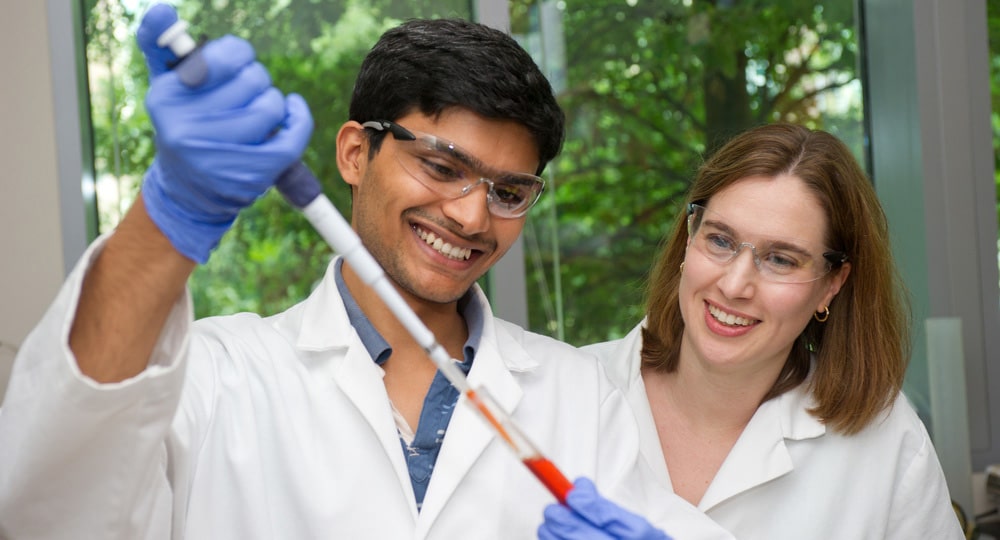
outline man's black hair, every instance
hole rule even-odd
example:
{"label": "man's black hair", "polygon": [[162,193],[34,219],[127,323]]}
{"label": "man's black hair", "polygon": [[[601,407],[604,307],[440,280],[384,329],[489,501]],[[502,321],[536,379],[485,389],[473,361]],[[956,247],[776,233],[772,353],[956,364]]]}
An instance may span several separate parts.
{"label": "man's black hair", "polygon": [[[433,118],[449,108],[461,107],[487,118],[509,120],[525,126],[533,135],[539,152],[538,175],[560,150],[564,135],[564,114],[555,99],[551,86],[528,53],[508,34],[481,24],[459,19],[414,19],[387,31],[379,40],[364,60],[354,86],[349,115],[353,121],[396,120],[416,110]],[[372,149],[377,152],[384,134],[373,134]]]}

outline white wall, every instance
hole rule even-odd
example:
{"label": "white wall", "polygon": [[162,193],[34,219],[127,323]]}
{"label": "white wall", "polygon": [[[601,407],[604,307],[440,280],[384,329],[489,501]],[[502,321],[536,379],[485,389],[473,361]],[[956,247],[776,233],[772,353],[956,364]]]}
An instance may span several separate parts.
{"label": "white wall", "polygon": [[0,71],[3,81],[0,85],[0,171],[0,397],[3,390],[13,354],[54,296],[65,274],[53,100],[48,11],[46,2],[16,0],[0,0],[0,51]]}

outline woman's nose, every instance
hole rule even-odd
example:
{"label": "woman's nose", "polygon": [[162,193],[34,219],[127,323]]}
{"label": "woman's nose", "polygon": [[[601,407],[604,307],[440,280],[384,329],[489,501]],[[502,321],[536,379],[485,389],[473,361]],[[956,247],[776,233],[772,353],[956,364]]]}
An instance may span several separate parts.
{"label": "woman's nose", "polygon": [[[742,243],[737,248],[737,253],[724,268],[724,273],[719,281],[719,287],[729,298],[746,297],[752,294],[753,285],[758,277],[758,271],[754,247],[747,243]],[[751,249],[742,249],[746,247]]]}

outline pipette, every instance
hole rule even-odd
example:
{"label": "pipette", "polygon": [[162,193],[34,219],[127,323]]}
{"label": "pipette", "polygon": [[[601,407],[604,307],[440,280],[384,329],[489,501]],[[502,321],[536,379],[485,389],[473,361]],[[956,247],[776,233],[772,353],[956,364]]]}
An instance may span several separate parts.
{"label": "pipette", "polygon": [[540,453],[484,388],[472,389],[463,373],[432,333],[415,314],[388,279],[383,270],[366,249],[358,236],[321,190],[319,182],[305,165],[300,161],[284,172],[275,185],[290,204],[300,209],[316,230],[336,252],[340,253],[363,281],[373,289],[448,380],[480,414],[523,462],[561,503],[573,485],[553,464]]}
{"label": "pipette", "polygon": [[[326,242],[345,259],[359,277],[374,291],[427,354],[436,367],[488,424],[560,503],[564,503],[573,485],[550,460],[543,456],[492,397],[485,388],[473,389],[455,362],[401,296],[385,275],[384,271],[367,250],[356,233],[323,193],[319,182],[313,174],[301,161],[282,173],[275,186],[289,203],[301,210],[307,219]],[[157,43],[162,47],[168,47],[179,58],[175,68],[183,82],[204,80],[207,69],[196,51],[195,41],[186,33],[187,24],[179,20],[161,33]]]}

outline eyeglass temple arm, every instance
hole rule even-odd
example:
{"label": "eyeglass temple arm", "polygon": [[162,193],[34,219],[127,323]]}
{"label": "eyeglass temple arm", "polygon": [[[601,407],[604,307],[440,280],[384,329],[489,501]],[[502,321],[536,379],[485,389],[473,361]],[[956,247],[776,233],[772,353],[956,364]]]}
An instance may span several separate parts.
{"label": "eyeglass temple arm", "polygon": [[416,140],[416,136],[412,132],[393,122],[382,120],[378,120],[376,121],[369,121],[362,123],[362,127],[373,129],[377,131],[389,131],[397,140],[406,141],[412,141]]}
{"label": "eyeglass temple arm", "polygon": [[845,252],[839,251],[828,251],[823,254],[823,257],[834,267],[838,267],[843,264],[847,262],[849,258]]}

